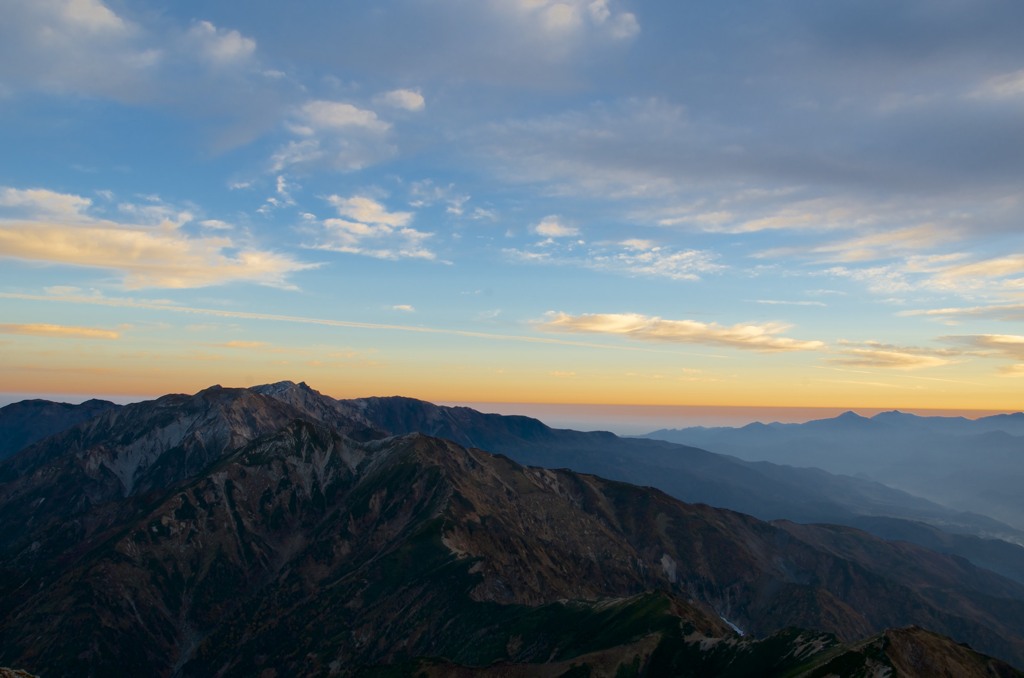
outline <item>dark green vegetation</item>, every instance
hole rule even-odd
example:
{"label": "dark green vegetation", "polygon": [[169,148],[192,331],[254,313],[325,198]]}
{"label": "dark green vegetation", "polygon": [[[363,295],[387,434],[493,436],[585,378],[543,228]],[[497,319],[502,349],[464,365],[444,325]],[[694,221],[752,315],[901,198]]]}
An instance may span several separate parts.
{"label": "dark green vegetation", "polygon": [[[602,676],[815,675],[840,664],[854,675],[873,662],[896,668],[903,655],[972,667],[966,675],[1021,675],[942,636],[907,632],[900,655],[885,629],[916,623],[1014,663],[1024,664],[1024,587],[960,560],[908,544],[887,542],[851,528],[763,522],[747,515],[679,501],[658,491],[563,470],[524,467],[511,459],[418,433],[393,437],[368,407],[326,399],[301,385],[283,384],[251,390],[213,388],[193,396],[173,396],[112,411],[29,448],[0,466],[0,663],[45,675],[587,675]],[[904,662],[899,675],[932,675]]]}

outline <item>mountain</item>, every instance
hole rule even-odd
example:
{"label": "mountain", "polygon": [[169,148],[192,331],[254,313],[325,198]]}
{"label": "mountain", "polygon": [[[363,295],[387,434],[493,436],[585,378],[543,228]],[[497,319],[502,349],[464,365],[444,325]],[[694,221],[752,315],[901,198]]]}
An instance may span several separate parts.
{"label": "mountain", "polygon": [[368,405],[346,419],[347,402],[329,403],[314,417],[292,402],[252,389],[211,388],[192,396],[175,395],[126,407],[39,442],[0,465],[0,663],[45,675],[315,675],[518,670],[533,676],[555,669],[587,675],[824,675],[837,666],[935,662],[972,668],[966,675],[1022,675],[1007,666],[924,631],[890,629],[916,624],[1024,666],[1024,587],[964,561],[906,543],[888,542],[851,528],[761,521],[746,514],[678,501],[662,492],[565,470],[524,467],[511,459],[419,433],[393,436],[372,426]]}
{"label": "mountain", "polygon": [[7,458],[27,446],[50,435],[63,431],[77,424],[93,418],[104,412],[119,408],[117,404],[107,401],[92,399],[77,405],[34,399],[11,404],[0,408],[0,460]]}
{"label": "mountain", "polygon": [[[251,388],[251,392],[270,397],[314,420],[327,423],[354,440],[371,440],[392,433],[422,432],[508,455],[521,463],[566,468],[659,488],[678,498],[738,510],[765,519],[784,518],[801,522],[830,522],[860,527],[883,537],[904,539],[964,558],[1024,583],[1024,533],[987,517],[949,509],[875,482],[830,474],[819,470],[749,462],[704,450],[648,440],[625,439],[606,432],[584,432],[553,429],[532,418],[480,413],[469,408],[440,407],[423,401],[398,397],[340,401],[323,395],[307,386],[288,381]],[[872,421],[848,412],[841,420],[847,427],[863,427]],[[750,426],[773,431],[769,426]]]}
{"label": "mountain", "polygon": [[832,473],[847,474],[874,480],[962,511],[989,516],[1024,531],[1024,495],[1019,491],[1024,484],[1024,413],[992,416],[971,420],[960,417],[924,417],[893,411],[867,418],[848,413],[835,418],[811,421],[803,424],[753,424],[739,428],[712,428],[662,429],[644,437],[700,447],[749,460],[820,468]]}
{"label": "mountain", "polygon": [[[636,484],[656,487],[687,502],[699,502],[744,512],[766,520],[784,518],[800,522],[828,522],[857,526],[884,537],[901,538],[959,556],[1024,583],[1024,533],[989,517],[953,510],[873,481],[831,474],[820,470],[744,460],[691,447],[657,441],[619,437],[607,432],[587,432],[553,429],[530,417],[486,414],[464,407],[445,407],[404,397],[369,398],[339,401],[323,396],[303,384],[283,382],[255,389],[294,405],[308,407],[323,421],[356,419],[369,429],[379,429],[397,434],[421,432],[507,455],[521,463],[549,467],[564,467]],[[858,428],[871,422],[850,412],[841,419],[844,426]]]}
{"label": "mountain", "polygon": [[837,476],[816,470],[750,462],[690,446],[617,436],[608,432],[587,432],[553,429],[529,417],[485,414],[463,407],[444,407],[409,398],[393,397],[338,401],[345,412],[355,412],[371,426],[397,434],[421,432],[511,456],[521,463],[568,468],[642,485],[655,486],[679,498],[738,510],[766,519],[783,517],[799,521],[842,521],[858,515],[896,516],[961,527],[966,531],[1016,533],[1013,529],[988,518],[964,514],[889,488],[877,482]]}
{"label": "mountain", "polygon": [[[145,510],[165,489],[206,469],[225,453],[300,416],[301,412],[279,401],[247,390],[212,387],[192,396],[172,395],[111,410],[66,431],[44,439],[0,464],[0,525],[0,553],[19,562],[40,563],[69,558],[69,545],[81,551],[108,537],[108,530]],[[13,579],[0,584],[0,593],[18,584]]]}

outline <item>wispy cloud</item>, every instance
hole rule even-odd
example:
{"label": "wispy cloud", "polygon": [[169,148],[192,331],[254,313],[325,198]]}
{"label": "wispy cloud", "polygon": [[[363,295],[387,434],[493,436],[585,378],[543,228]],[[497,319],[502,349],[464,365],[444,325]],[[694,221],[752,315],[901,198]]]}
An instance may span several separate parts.
{"label": "wispy cloud", "polygon": [[220,345],[226,348],[241,349],[263,349],[269,345],[262,341],[242,340],[232,340]]}
{"label": "wispy cloud", "polygon": [[574,34],[587,30],[597,30],[615,40],[628,40],[636,36],[640,30],[640,26],[634,14],[614,9],[614,0],[512,0],[512,2],[496,2],[492,0],[491,5],[504,11],[517,13],[520,17],[531,21],[535,30],[538,29],[552,39],[560,39],[564,40]]}
{"label": "wispy cloud", "polygon": [[926,290],[956,294],[962,296],[1002,295],[1024,291],[1024,255],[1013,254],[995,257],[972,257],[967,253],[950,253],[946,254],[911,256],[895,263],[863,267],[847,266],[835,266],[826,270],[829,274],[865,283],[873,291],[888,294],[917,290]]}
{"label": "wispy cloud", "polygon": [[271,171],[280,172],[290,168],[304,170],[326,168],[341,171],[353,171],[361,169],[392,156],[397,151],[389,138],[391,123],[381,120],[375,112],[344,101],[310,100],[296,108],[286,126],[294,137],[274,153],[271,159]]}
{"label": "wispy cloud", "polygon": [[1009,321],[1017,321],[1024,320],[1024,303],[992,303],[994,304],[963,307],[949,307],[929,309],[918,309],[902,311],[897,315],[908,317],[921,316],[948,319],[955,319],[963,317],[983,317]]}
{"label": "wispy cloud", "polygon": [[990,99],[999,100],[1003,99],[1024,98],[1024,69],[996,75],[988,78],[972,91],[970,96],[979,99]]}
{"label": "wispy cloud", "polygon": [[655,277],[683,281],[696,281],[706,274],[724,271],[726,267],[718,262],[718,256],[713,252],[690,249],[680,250],[656,244],[651,240],[631,239],[619,242],[604,242],[589,244],[583,241],[566,238],[560,241],[549,237],[531,248],[526,249],[508,248],[504,250],[505,254],[514,260],[526,263],[571,266],[632,276]]}
{"label": "wispy cloud", "polygon": [[[565,340],[539,336],[514,335],[420,326],[352,321],[323,318],[252,312],[177,305],[166,301],[141,300],[128,298],[110,298],[99,295],[58,294],[42,295],[0,292],[0,299],[16,299],[32,301],[151,310],[159,312],[206,316],[236,320],[249,320],[367,330],[377,330],[439,335],[505,342],[581,347],[612,350],[678,354],[679,352],[581,341]],[[704,354],[700,354],[706,357],[723,357]]]}
{"label": "wispy cloud", "polygon": [[989,356],[1005,358],[1015,362],[1001,369],[1001,373],[1007,376],[1024,376],[1024,336],[1004,334],[977,334],[973,335],[953,336],[943,337],[944,340],[967,346]]}
{"label": "wispy cloud", "polygon": [[0,334],[12,334],[62,338],[115,340],[120,338],[119,332],[104,329],[58,325],[57,324],[35,323],[33,324],[0,324]]}
{"label": "wispy cloud", "polygon": [[841,341],[840,356],[829,360],[833,364],[857,367],[909,370],[946,366],[953,363],[956,356],[960,355],[959,351],[899,346],[872,341],[858,343]]}
{"label": "wispy cloud", "polygon": [[281,253],[244,246],[228,237],[197,237],[188,235],[181,227],[193,218],[191,214],[159,203],[141,205],[123,204],[118,207],[121,211],[145,221],[124,223],[93,217],[86,211],[91,203],[87,199],[40,189],[23,190],[6,188],[0,192],[0,206],[11,206],[28,210],[12,218],[0,219],[0,257],[109,270],[121,274],[125,288],[194,288],[236,282],[252,282],[281,287],[290,287],[289,276],[296,272],[315,267]]}
{"label": "wispy cloud", "polygon": [[914,255],[934,249],[939,246],[957,239],[960,235],[945,227],[941,227],[934,224],[922,224],[909,227],[884,230],[822,244],[772,249],[761,252],[757,256],[763,258],[778,257],[801,256],[827,262],[865,262]]}
{"label": "wispy cloud", "polygon": [[252,58],[256,50],[256,41],[251,38],[244,36],[236,30],[218,28],[209,21],[198,21],[188,30],[187,37],[198,47],[198,51],[207,61],[215,66],[235,65],[248,60]]}
{"label": "wispy cloud", "polygon": [[317,249],[368,256],[381,259],[436,259],[436,254],[426,246],[426,242],[434,234],[417,230],[409,226],[413,218],[413,212],[390,212],[384,205],[371,198],[364,196],[343,197],[338,195],[330,195],[327,200],[343,218],[331,218],[323,220],[319,243],[313,246]]}
{"label": "wispy cloud", "polygon": [[794,300],[757,299],[755,303],[766,305],[785,305],[798,306],[821,307],[827,307],[826,303],[818,301]]}
{"label": "wispy cloud", "polygon": [[547,312],[544,321],[535,324],[541,329],[549,331],[617,335],[648,341],[701,344],[767,352],[784,351],[814,351],[823,349],[826,345],[820,341],[800,340],[779,336],[791,327],[783,323],[741,324],[727,326],[690,320],[670,320],[633,313],[584,314],[574,316],[563,312]]}

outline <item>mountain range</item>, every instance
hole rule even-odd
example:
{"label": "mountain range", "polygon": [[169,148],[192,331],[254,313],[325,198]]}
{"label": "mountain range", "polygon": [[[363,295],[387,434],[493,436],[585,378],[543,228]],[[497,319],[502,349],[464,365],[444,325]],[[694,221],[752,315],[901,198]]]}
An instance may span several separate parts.
{"label": "mountain range", "polygon": [[302,384],[282,383],[247,389],[213,389],[118,407],[38,439],[0,464],[0,663],[45,675],[682,675],[905,675],[1022,675],[1010,665],[1024,666],[1024,585],[958,558],[905,542],[891,542],[850,527],[758,518],[560,465],[618,469],[647,458],[649,469],[695,470],[679,487],[738,496],[743,489],[728,490],[728,471],[739,473],[739,488],[765,483],[757,496],[771,497],[771,475],[753,475],[760,467],[692,448],[548,428],[532,419],[483,414],[396,397],[335,401]]}
{"label": "mountain range", "polygon": [[870,479],[962,511],[988,515],[1021,531],[1024,525],[1024,445],[1024,413],[995,415],[972,420],[961,417],[925,417],[891,410],[868,418],[849,412],[830,419],[816,420],[801,424],[756,423],[741,427],[662,429],[643,437],[696,446],[748,460],[808,467]]}

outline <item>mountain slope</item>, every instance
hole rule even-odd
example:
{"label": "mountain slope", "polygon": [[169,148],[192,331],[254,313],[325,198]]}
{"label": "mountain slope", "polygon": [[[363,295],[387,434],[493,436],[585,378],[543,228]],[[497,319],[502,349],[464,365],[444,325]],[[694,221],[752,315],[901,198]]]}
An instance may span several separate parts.
{"label": "mountain slope", "polygon": [[14,403],[0,408],[0,460],[8,458],[29,445],[50,435],[58,433],[120,406],[108,401],[92,399],[77,405],[35,399]]}
{"label": "mountain slope", "polygon": [[661,441],[619,437],[607,432],[586,432],[552,429],[529,417],[483,414],[466,407],[444,407],[408,398],[392,397],[340,401],[340,406],[359,413],[371,426],[397,434],[421,432],[511,456],[521,463],[565,467],[658,488],[687,501],[703,502],[745,512],[765,519],[784,518],[801,521],[843,521],[859,515],[897,516],[977,532],[1004,531],[1015,535],[1015,530],[990,519],[964,514],[874,482],[824,473],[819,470],[750,462],[686,445],[668,445]]}
{"label": "mountain slope", "polygon": [[[404,665],[428,657],[464,666],[585,661],[617,670],[686,661],[708,675],[742,664],[752,652],[787,672],[838,646],[821,632],[852,642],[888,627],[917,623],[1024,664],[1024,588],[958,560],[905,544],[892,544],[852,529],[762,522],[750,516],[677,501],[657,491],[562,470],[523,467],[510,459],[419,434],[357,441],[283,403],[251,390],[212,389],[193,396],[173,396],[137,406],[128,416],[66,432],[71,446],[40,446],[0,465],[0,514],[5,515],[4,580],[25,584],[3,596],[0,661],[47,675],[182,675],[331,674],[361,666]],[[86,530],[57,537],[44,529],[49,557],[18,546],[40,534],[40,522],[26,519],[38,507],[21,499],[59,487],[66,472],[83,485],[82,495],[103,491],[93,503],[63,505]],[[140,455],[130,485],[102,473],[104,460],[121,459],[131,450]],[[752,635],[772,642],[737,639],[730,624]],[[339,427],[366,431],[365,421],[351,420]],[[792,625],[816,630],[812,633],[785,631]]]}

